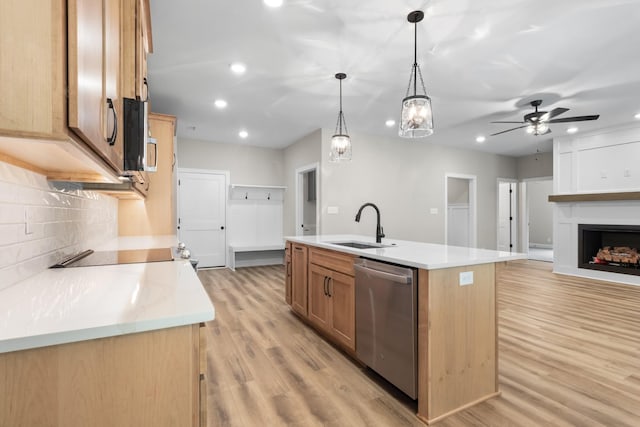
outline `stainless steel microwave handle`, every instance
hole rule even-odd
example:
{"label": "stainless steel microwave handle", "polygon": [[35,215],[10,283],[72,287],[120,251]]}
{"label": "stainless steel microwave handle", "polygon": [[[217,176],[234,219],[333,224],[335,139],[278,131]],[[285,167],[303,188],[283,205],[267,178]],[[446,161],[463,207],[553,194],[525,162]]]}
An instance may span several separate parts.
{"label": "stainless steel microwave handle", "polygon": [[379,278],[397,283],[404,284],[411,284],[413,279],[412,276],[402,275],[398,275],[366,267],[361,266],[356,264],[354,267],[356,271],[360,271],[366,274]]}

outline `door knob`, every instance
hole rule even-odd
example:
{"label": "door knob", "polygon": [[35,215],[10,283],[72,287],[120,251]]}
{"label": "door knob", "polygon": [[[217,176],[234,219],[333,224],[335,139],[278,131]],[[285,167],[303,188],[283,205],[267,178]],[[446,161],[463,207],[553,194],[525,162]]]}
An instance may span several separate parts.
{"label": "door knob", "polygon": [[220,229],[223,230],[226,228],[223,226],[221,226]]}

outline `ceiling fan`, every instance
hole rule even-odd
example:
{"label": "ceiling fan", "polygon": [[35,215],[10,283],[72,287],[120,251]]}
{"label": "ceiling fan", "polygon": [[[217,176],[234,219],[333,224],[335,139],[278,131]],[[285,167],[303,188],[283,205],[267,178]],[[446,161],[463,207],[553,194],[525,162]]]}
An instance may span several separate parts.
{"label": "ceiling fan", "polygon": [[524,115],[524,121],[494,121],[490,123],[517,124],[522,124],[520,126],[495,133],[489,136],[493,136],[519,129],[526,128],[527,133],[535,135],[542,135],[552,133],[548,125],[551,123],[564,123],[578,121],[584,121],[597,120],[599,115],[578,116],[554,119],[558,116],[570,110],[566,108],[555,108],[549,112],[543,111],[538,111],[538,107],[542,104],[542,100],[535,100],[529,103],[536,111]]}

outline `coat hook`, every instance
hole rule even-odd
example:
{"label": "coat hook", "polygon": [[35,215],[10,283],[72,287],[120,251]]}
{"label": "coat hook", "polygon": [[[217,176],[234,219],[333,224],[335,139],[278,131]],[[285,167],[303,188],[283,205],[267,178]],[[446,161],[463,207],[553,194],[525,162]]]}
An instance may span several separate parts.
{"label": "coat hook", "polygon": [[271,196],[271,195],[269,192],[268,195],[267,199],[270,200]]}
{"label": "coat hook", "polygon": [[246,192],[245,195],[245,200],[248,199],[248,192]]}

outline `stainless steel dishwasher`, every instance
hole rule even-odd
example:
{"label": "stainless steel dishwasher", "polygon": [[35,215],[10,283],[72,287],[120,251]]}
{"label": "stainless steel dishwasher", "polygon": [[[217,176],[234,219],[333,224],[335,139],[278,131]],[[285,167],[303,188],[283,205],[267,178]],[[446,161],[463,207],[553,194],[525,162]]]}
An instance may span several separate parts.
{"label": "stainless steel dishwasher", "polygon": [[412,268],[359,258],[355,260],[356,340],[356,354],[360,360],[413,399],[417,397],[417,270]]}

